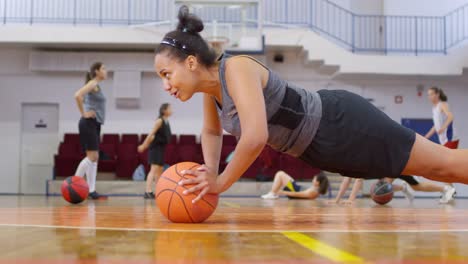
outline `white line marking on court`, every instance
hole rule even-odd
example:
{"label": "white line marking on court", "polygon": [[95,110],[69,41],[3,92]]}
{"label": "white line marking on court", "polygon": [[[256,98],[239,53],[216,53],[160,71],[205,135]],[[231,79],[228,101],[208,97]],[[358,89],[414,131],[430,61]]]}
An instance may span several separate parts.
{"label": "white line marking on court", "polygon": [[[337,230],[333,229],[311,230],[299,230],[295,229],[287,230],[254,230],[256,229],[248,230],[244,229],[236,230],[229,230],[223,229],[219,230],[215,229],[211,230],[203,229],[187,229],[155,228],[131,228],[109,227],[90,227],[53,225],[44,225],[22,224],[0,224],[0,227],[8,227],[31,228],[47,228],[70,229],[98,230],[119,231],[151,232],[182,232],[205,233],[277,233],[291,232],[310,233],[432,233],[455,232],[468,232],[468,229],[436,229],[406,230],[373,230],[369,229],[357,230]],[[188,226],[192,224],[187,224]]]}

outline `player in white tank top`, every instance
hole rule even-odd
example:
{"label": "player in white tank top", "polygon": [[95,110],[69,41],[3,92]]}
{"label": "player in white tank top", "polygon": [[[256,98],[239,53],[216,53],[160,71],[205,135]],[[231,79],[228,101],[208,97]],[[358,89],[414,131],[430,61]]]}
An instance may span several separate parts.
{"label": "player in white tank top", "polygon": [[447,97],[441,89],[436,87],[429,88],[428,95],[429,99],[433,105],[432,111],[433,115],[433,119],[434,125],[430,131],[426,134],[426,138],[430,138],[436,132],[439,139],[440,144],[444,145],[448,142],[454,140],[455,136],[453,125],[454,116],[450,110],[447,102]]}
{"label": "player in white tank top", "polygon": [[[428,91],[428,97],[433,106],[432,110],[434,126],[431,129],[426,135],[425,138],[430,138],[436,132],[441,145],[445,145],[449,142],[455,139],[455,130],[453,124],[454,117],[452,113],[449,108],[447,101],[447,97],[443,90],[437,87],[431,87]],[[453,196],[456,192],[453,184],[448,184],[452,188],[450,191],[452,194],[449,201],[453,199]]]}

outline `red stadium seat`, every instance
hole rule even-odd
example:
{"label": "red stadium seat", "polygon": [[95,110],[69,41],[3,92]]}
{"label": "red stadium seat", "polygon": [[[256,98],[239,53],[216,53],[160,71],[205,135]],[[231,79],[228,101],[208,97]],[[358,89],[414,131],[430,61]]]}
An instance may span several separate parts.
{"label": "red stadium seat", "polygon": [[177,151],[178,146],[170,144],[166,146],[164,157],[164,161],[166,164],[173,165],[179,162],[179,159],[180,161]]}
{"label": "red stadium seat", "polygon": [[196,160],[197,150],[197,146],[195,145],[182,145],[178,147],[178,148],[179,160],[183,162],[186,161],[194,161]]}
{"label": "red stadium seat", "polygon": [[117,146],[119,144],[120,140],[120,135],[118,134],[104,134],[102,139],[101,143],[108,144],[113,144]]}
{"label": "red stadium seat", "polygon": [[120,144],[118,148],[117,156],[116,175],[119,178],[124,178],[131,179],[132,175],[139,163],[137,152],[137,144]]}
{"label": "red stadium seat", "polygon": [[199,164],[204,164],[204,160],[203,155],[202,146],[203,145],[199,144],[194,145],[196,146],[196,153],[193,161]]}
{"label": "red stadium seat", "polygon": [[78,165],[82,158],[79,149],[79,145],[73,144],[68,144],[62,143],[59,145],[58,154],[54,156],[55,172],[55,176],[72,176],[75,172]]}
{"label": "red stadium seat", "polygon": [[311,166],[304,162],[303,163],[303,175],[301,179],[313,179],[316,175],[320,173],[321,170],[317,168]]}
{"label": "red stadium seat", "polygon": [[262,166],[262,174],[265,175],[269,176],[273,178],[276,173],[276,172],[280,170],[280,159],[281,153],[278,152],[274,150],[270,147],[266,146],[261,153],[259,157],[260,162],[261,160]]}
{"label": "red stadium seat", "polygon": [[303,177],[303,162],[300,160],[296,158],[286,154],[282,154],[280,158],[280,169],[284,171],[289,174],[289,175],[295,179],[299,179]]}
{"label": "red stadium seat", "polygon": [[79,134],[67,133],[64,135],[64,139],[63,143],[68,144],[74,145],[72,144],[79,145],[80,143],[80,141]]}
{"label": "red stadium seat", "polygon": [[194,135],[180,135],[179,140],[179,144],[177,145],[195,145],[196,143],[196,136]]}
{"label": "red stadium seat", "polygon": [[223,146],[236,146],[237,144],[237,140],[235,136],[229,135],[223,135]]}
{"label": "red stadium seat", "polygon": [[149,134],[142,134],[140,138],[140,140],[139,144],[142,144],[148,135]]}
{"label": "red stadium seat", "polygon": [[176,145],[178,144],[177,136],[176,135],[172,135],[171,138],[171,140],[169,144]]}
{"label": "red stadium seat", "polygon": [[139,142],[139,138],[138,134],[123,134],[122,137],[121,144],[133,144],[137,145]]}
{"label": "red stadium seat", "polygon": [[107,172],[115,172],[117,162],[116,155],[116,146],[112,144],[106,144],[102,143],[99,148],[101,152],[103,152],[105,156],[100,156],[100,159],[98,165],[98,171]]}
{"label": "red stadium seat", "polygon": [[118,157],[122,157],[137,156],[137,144],[119,144],[117,148],[117,155]]}
{"label": "red stadium seat", "polygon": [[261,174],[262,166],[262,162],[258,159],[254,161],[254,162],[243,175],[242,177],[245,178],[254,179],[258,178],[256,177]]}

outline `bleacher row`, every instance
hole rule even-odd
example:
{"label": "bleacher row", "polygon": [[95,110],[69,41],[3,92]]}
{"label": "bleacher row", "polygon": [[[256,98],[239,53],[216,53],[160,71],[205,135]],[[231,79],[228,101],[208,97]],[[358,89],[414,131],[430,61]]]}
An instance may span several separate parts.
{"label": "bleacher row", "polygon": [[[98,164],[98,172],[104,172],[115,173],[116,177],[120,179],[131,179],[134,171],[139,164],[143,164],[147,172],[149,171],[148,158],[148,149],[143,153],[138,153],[137,148],[140,143],[145,139],[147,135],[129,134],[103,134],[100,145],[100,160]],[[258,158],[243,176],[244,178],[259,179],[265,180],[271,179],[278,170],[283,170],[290,174],[297,179],[310,179],[320,171],[308,165],[300,160],[285,154],[277,152],[267,146]],[[81,147],[78,134],[71,134],[69,133],[64,135],[63,141],[59,145],[57,154],[54,160],[55,164],[54,168],[55,176],[69,176],[74,174],[79,162],[84,158],[85,154]],[[203,164],[202,148],[195,135],[173,135],[169,144],[167,145],[165,155],[165,163],[171,165],[183,161],[192,161]],[[221,154],[220,169],[221,173],[227,165],[226,159],[231,152],[234,151],[237,141],[235,137],[230,135],[224,135]]]}

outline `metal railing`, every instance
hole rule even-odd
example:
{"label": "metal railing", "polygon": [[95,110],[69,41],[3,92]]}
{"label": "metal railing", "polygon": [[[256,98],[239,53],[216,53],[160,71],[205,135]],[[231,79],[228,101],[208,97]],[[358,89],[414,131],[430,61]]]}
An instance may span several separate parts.
{"label": "metal railing", "polygon": [[[338,44],[354,52],[401,53],[411,53],[417,55],[423,53],[442,53],[466,40],[468,36],[468,5],[463,6],[443,16],[395,16],[373,15],[359,15],[341,7],[328,0],[264,0],[263,15],[265,25],[276,25],[302,27],[309,28],[332,40]],[[172,10],[173,0],[0,0],[0,24],[26,23],[31,25],[52,23],[76,25],[130,25],[168,21],[173,18]],[[241,21],[241,14],[238,9],[226,7],[206,7],[197,12],[205,20],[216,20],[222,23],[235,23]],[[251,21],[257,20],[257,11],[255,7],[251,7],[247,12],[247,18]]]}

